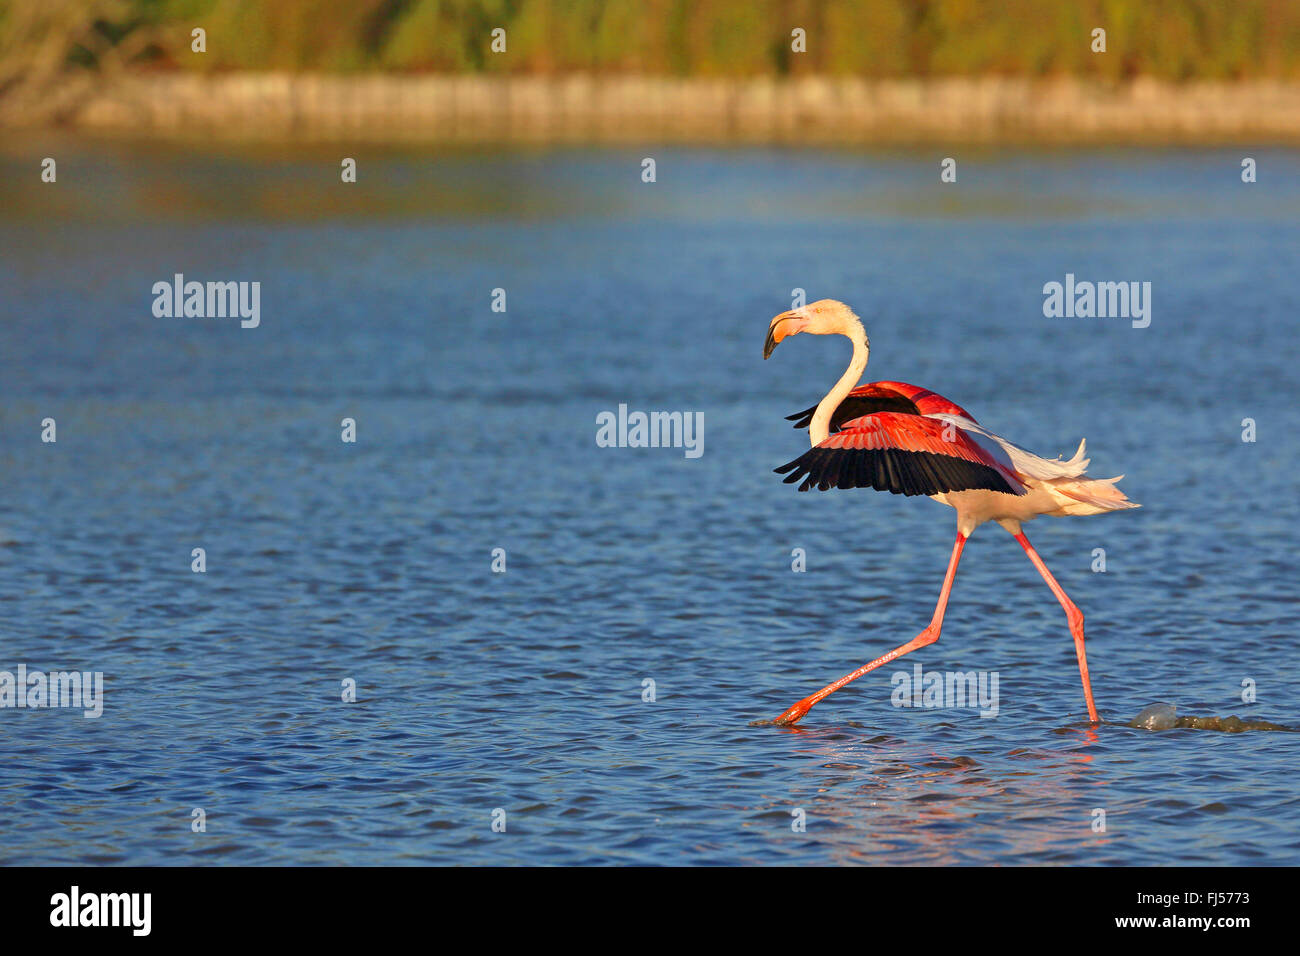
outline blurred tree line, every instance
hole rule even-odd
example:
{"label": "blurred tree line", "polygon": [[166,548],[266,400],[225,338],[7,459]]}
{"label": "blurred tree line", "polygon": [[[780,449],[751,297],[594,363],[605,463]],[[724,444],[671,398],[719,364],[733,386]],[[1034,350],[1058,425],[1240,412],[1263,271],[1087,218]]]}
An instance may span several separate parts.
{"label": "blurred tree line", "polygon": [[[0,92],[19,80],[80,69],[110,73],[124,69],[556,73],[575,71],[714,77],[821,74],[884,77],[967,75],[1082,75],[1114,79],[1143,75],[1172,79],[1300,78],[1300,0],[658,0],[0,0]],[[507,31],[507,55],[490,52],[490,32],[500,26]],[[1091,52],[1091,31],[1098,26],[1107,30],[1107,53]],[[190,52],[190,30],[206,29],[206,53]],[[806,53],[791,52],[793,29],[806,30]]]}

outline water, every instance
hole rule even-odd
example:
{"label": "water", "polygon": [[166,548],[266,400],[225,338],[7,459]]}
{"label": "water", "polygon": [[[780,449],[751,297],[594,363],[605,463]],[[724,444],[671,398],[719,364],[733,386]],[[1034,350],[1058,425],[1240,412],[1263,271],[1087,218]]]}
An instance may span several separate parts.
{"label": "water", "polygon": [[[659,150],[360,155],[357,185],[338,184],[338,154],[284,151],[235,154],[42,141],[7,145],[0,159],[0,668],[100,670],[107,684],[101,719],[64,709],[1,710],[0,859],[8,863],[1293,864],[1300,860],[1297,734],[1124,727],[1152,701],[1176,703],[1181,713],[1300,724],[1294,531],[1297,519],[1300,155],[1259,150],[1260,182],[1242,185],[1236,152],[960,153],[957,185],[939,185],[937,154]],[[760,361],[768,318],[789,306],[792,287],[851,302],[872,335],[870,377],[926,384],[968,408],[983,424],[1050,458],[1087,437],[1095,475],[1121,474],[1138,512],[1033,522],[1026,531],[1087,617],[1089,659],[1103,727],[1089,728],[1064,615],[1013,539],[991,525],[967,546],[940,642],[860,680],[817,706],[796,730],[749,727],[914,635],[928,622],[952,542],[953,512],[932,502],[863,491],[798,494],[771,472],[806,441],[782,417],[817,401],[845,367],[847,343],[802,335]],[[153,318],[151,287],[178,272],[194,279],[261,281],[261,322]],[[1152,323],[1042,317],[1042,285],[1065,277],[1152,282]],[[704,413],[704,451],[596,447],[596,415],[619,407]],[[925,670],[998,672],[999,713],[892,706],[892,673]],[[58,184],[38,183],[39,157],[59,157]],[[658,183],[639,181],[645,154],[658,157]],[[357,443],[339,441],[343,417],[357,421]],[[57,420],[57,444],[39,441],[45,417]],[[190,571],[193,548],[206,549],[206,574]],[[494,288],[507,290],[507,313],[490,311]],[[792,573],[792,549],[805,549],[807,573]],[[343,680],[356,680],[357,703],[341,702]],[[1254,418],[1258,441],[1242,442],[1243,418]]]}

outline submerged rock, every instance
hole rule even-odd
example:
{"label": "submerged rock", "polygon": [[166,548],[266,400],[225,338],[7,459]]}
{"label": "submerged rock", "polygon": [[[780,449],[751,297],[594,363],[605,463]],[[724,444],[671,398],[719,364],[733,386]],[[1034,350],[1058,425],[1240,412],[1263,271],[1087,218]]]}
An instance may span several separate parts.
{"label": "submerged rock", "polygon": [[1296,728],[1275,724],[1267,721],[1259,720],[1242,719],[1234,715],[1225,718],[1213,717],[1193,717],[1179,718],[1174,726],[1235,733],[1251,730],[1294,731]]}
{"label": "submerged rock", "polygon": [[1163,730],[1177,728],[1211,730],[1232,733],[1255,730],[1294,731],[1298,729],[1261,720],[1243,719],[1235,715],[1227,717],[1176,717],[1176,705],[1165,703],[1156,703],[1142,710],[1127,726],[1151,730]]}

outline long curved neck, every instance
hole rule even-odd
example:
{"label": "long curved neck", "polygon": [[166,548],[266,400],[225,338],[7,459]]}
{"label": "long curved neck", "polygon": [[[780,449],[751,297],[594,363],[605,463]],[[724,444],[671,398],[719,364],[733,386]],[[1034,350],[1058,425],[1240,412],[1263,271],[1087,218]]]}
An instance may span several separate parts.
{"label": "long curved neck", "polygon": [[831,418],[835,410],[860,380],[867,364],[869,353],[869,343],[861,322],[855,319],[841,332],[853,342],[853,354],[847,370],[818,405],[809,425],[809,435],[812,445],[818,445],[828,437]]}

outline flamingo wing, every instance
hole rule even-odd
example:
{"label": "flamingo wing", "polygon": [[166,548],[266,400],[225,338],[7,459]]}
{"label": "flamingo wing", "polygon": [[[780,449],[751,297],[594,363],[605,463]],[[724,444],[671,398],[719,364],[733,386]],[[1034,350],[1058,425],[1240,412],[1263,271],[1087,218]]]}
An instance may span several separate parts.
{"label": "flamingo wing", "polygon": [[[971,415],[959,406],[926,388],[899,382],[881,381],[856,386],[832,413],[829,429],[832,433],[839,431],[846,422],[878,412],[896,412],[913,415],[953,414],[975,421]],[[818,406],[814,406],[787,416],[795,428],[807,428]]]}
{"label": "flamingo wing", "polygon": [[775,469],[788,484],[804,479],[798,490],[868,487],[906,496],[929,495],[976,489],[1019,495],[1027,493],[1009,461],[1002,461],[995,452],[981,445],[953,421],[885,410],[844,422],[842,428],[798,458]]}

